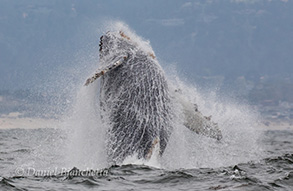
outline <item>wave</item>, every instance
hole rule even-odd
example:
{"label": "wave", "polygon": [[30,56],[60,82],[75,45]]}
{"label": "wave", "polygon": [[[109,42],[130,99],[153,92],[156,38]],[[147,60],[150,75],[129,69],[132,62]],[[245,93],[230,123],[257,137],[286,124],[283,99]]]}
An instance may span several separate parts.
{"label": "wave", "polygon": [[292,182],[293,178],[293,171],[292,167],[293,161],[293,153],[289,153],[282,155],[263,159],[259,161],[251,161],[227,167],[211,168],[180,169],[174,170],[169,170],[143,165],[128,164],[119,166],[117,165],[98,170],[81,170],[74,168],[69,171],[49,176],[35,175],[37,176],[15,176],[7,178],[0,177],[0,185],[5,188],[13,188],[17,190],[24,190],[29,189],[32,182],[35,189],[51,188],[51,190],[57,190],[63,187],[71,188],[73,190],[83,189],[102,188],[108,190],[116,188],[127,189],[132,188],[141,189],[145,188],[152,189],[162,188],[163,190],[167,190],[171,188],[176,189],[214,190],[223,189],[238,190],[249,189],[262,190],[289,189],[293,186]]}

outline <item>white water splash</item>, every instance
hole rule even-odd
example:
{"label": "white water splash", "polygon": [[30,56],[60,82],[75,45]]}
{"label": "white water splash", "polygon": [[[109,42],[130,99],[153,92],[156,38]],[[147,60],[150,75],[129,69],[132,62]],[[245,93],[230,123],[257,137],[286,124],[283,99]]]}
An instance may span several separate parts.
{"label": "white water splash", "polygon": [[258,142],[261,135],[257,130],[258,116],[249,106],[240,104],[231,99],[225,100],[221,98],[213,91],[206,93],[201,93],[193,86],[182,81],[176,75],[171,78],[170,83],[173,87],[181,89],[183,95],[193,104],[197,104],[200,111],[207,116],[211,115],[214,122],[218,123],[223,135],[223,139],[219,141],[196,134],[185,127],[180,120],[181,111],[179,106],[175,107],[177,117],[178,119],[176,125],[165,154],[162,160],[162,162],[166,168],[209,168],[233,165],[240,163],[258,159],[262,157],[262,149]]}
{"label": "white water splash", "polygon": [[96,85],[94,84],[91,88],[81,87],[76,99],[77,99],[74,108],[73,106],[72,114],[69,118],[65,120],[64,125],[67,131],[68,135],[68,144],[66,156],[67,162],[65,163],[69,166],[75,166],[82,169],[90,168],[91,169],[101,168],[106,166],[106,155],[104,151],[105,145],[105,135],[106,129],[101,122],[99,111],[98,103],[98,90]]}
{"label": "white water splash", "polygon": [[[211,91],[207,93],[199,92],[194,86],[182,81],[175,72],[168,75],[170,90],[181,89],[186,98],[193,104],[197,104],[201,112],[206,116],[212,115],[212,120],[217,123],[223,134],[223,138],[220,142],[213,139],[198,135],[188,129],[183,125],[181,108],[179,104],[174,103],[174,110],[176,115],[174,121],[174,129],[165,152],[162,158],[151,157],[151,161],[137,160],[135,156],[129,157],[125,160],[123,164],[131,163],[134,164],[144,164],[156,167],[172,169],[185,168],[191,168],[216,167],[227,166],[258,159],[261,154],[261,149],[257,141],[259,137],[256,129],[257,121],[257,115],[245,105],[238,104],[238,103],[229,99],[224,101],[218,97],[215,91]],[[81,169],[100,169],[108,166],[105,149],[106,135],[107,127],[102,124],[99,112],[99,83],[96,82],[87,87],[83,87],[82,83],[71,84],[71,88],[75,88],[76,92],[70,91],[71,94],[76,94],[77,96],[71,104],[71,108],[60,124],[67,135],[64,145],[63,158],[57,159],[63,161],[67,168],[71,168],[75,166]],[[140,47],[148,52],[153,52],[149,42],[139,37],[126,25],[121,22],[111,22],[103,32],[124,30]],[[98,68],[98,64],[89,59],[82,62],[90,62],[91,65],[87,63],[90,71],[85,72],[83,65],[80,74],[77,66],[75,66],[75,75],[82,77],[81,82],[85,82],[87,75],[93,73],[92,68]],[[55,151],[47,150],[45,152],[59,152],[57,146]]]}

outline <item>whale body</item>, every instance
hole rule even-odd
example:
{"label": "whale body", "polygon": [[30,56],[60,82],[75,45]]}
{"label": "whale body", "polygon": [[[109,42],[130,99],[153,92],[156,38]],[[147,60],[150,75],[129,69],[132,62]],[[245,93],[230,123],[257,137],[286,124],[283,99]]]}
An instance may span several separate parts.
{"label": "whale body", "polygon": [[159,150],[158,153],[161,156],[164,152],[173,128],[172,122],[174,114],[172,108],[172,97],[173,93],[177,99],[183,106],[183,112],[186,117],[184,125],[196,133],[203,134],[217,139],[221,139],[221,133],[216,124],[211,122],[209,118],[205,117],[195,108],[189,106],[181,95],[170,91],[165,73],[159,64],[152,49],[145,50],[123,32],[119,31],[115,32],[108,32],[100,38],[100,67],[96,73],[92,77],[87,80],[85,85],[88,85],[100,77],[100,108],[102,121],[108,125],[109,129],[107,135],[107,151],[109,162],[121,163],[126,157],[136,155],[138,159],[150,159],[154,152],[155,148]]}

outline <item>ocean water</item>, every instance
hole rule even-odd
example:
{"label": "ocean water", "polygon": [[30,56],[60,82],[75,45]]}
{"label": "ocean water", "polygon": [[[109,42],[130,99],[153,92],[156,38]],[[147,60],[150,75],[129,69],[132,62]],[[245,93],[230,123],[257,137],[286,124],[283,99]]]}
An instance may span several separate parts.
{"label": "ocean water", "polygon": [[[63,132],[59,129],[47,128],[43,129],[14,129],[0,130],[0,190],[289,190],[293,190],[293,153],[292,149],[293,141],[293,130],[287,130],[263,131],[263,135],[259,143],[266,149],[263,151],[265,157],[254,160],[244,159],[243,162],[231,161],[230,165],[214,167],[174,168],[153,166],[149,164],[125,164],[117,166],[106,166],[103,168],[85,168],[73,169],[75,166],[64,165],[64,141],[66,138],[62,136]],[[83,153],[71,153],[74,155],[80,155]],[[85,164],[87,163],[86,158],[91,156],[85,156]],[[210,160],[205,157],[200,160]]]}
{"label": "ocean water", "polygon": [[[179,105],[174,104],[174,129],[162,158],[153,157],[148,161],[139,160],[134,156],[128,157],[123,163],[113,166],[108,163],[106,153],[106,132],[108,127],[101,122],[99,107],[99,79],[87,87],[83,86],[86,79],[97,69],[96,57],[77,56],[80,61],[70,69],[65,69],[52,77],[42,88],[53,87],[55,93],[65,96],[65,104],[58,99],[52,106],[58,119],[58,123],[47,123],[32,129],[25,127],[18,129],[0,129],[0,190],[293,190],[293,130],[278,130],[270,131],[259,127],[260,115],[248,105],[226,96],[218,95],[217,88],[201,89],[179,78],[176,68],[164,68],[169,84],[170,91],[180,89],[186,100],[193,104],[197,104],[199,110],[206,116],[212,116],[212,120],[217,123],[222,132],[223,137],[220,141],[196,134],[185,127],[182,120],[182,110]],[[125,25],[118,22],[110,29],[105,26],[106,30],[122,30],[144,50],[152,52],[149,42],[144,40],[139,37]]]}

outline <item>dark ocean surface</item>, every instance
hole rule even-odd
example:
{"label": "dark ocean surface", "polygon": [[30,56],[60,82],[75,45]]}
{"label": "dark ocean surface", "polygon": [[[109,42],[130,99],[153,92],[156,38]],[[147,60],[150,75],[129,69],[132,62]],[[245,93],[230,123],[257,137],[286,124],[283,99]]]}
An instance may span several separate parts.
{"label": "dark ocean surface", "polygon": [[[259,190],[293,190],[293,130],[277,130],[263,131],[259,143],[264,150],[264,157],[257,160],[248,160],[243,163],[239,163],[213,168],[189,168],[169,169],[161,168],[140,164],[128,164],[117,166],[110,166],[99,169],[78,169],[73,166],[66,167],[57,159],[64,158],[62,149],[66,138],[60,129],[48,128],[44,129],[14,129],[0,130],[0,190],[169,190]],[[81,153],[73,153],[78,156]]]}

